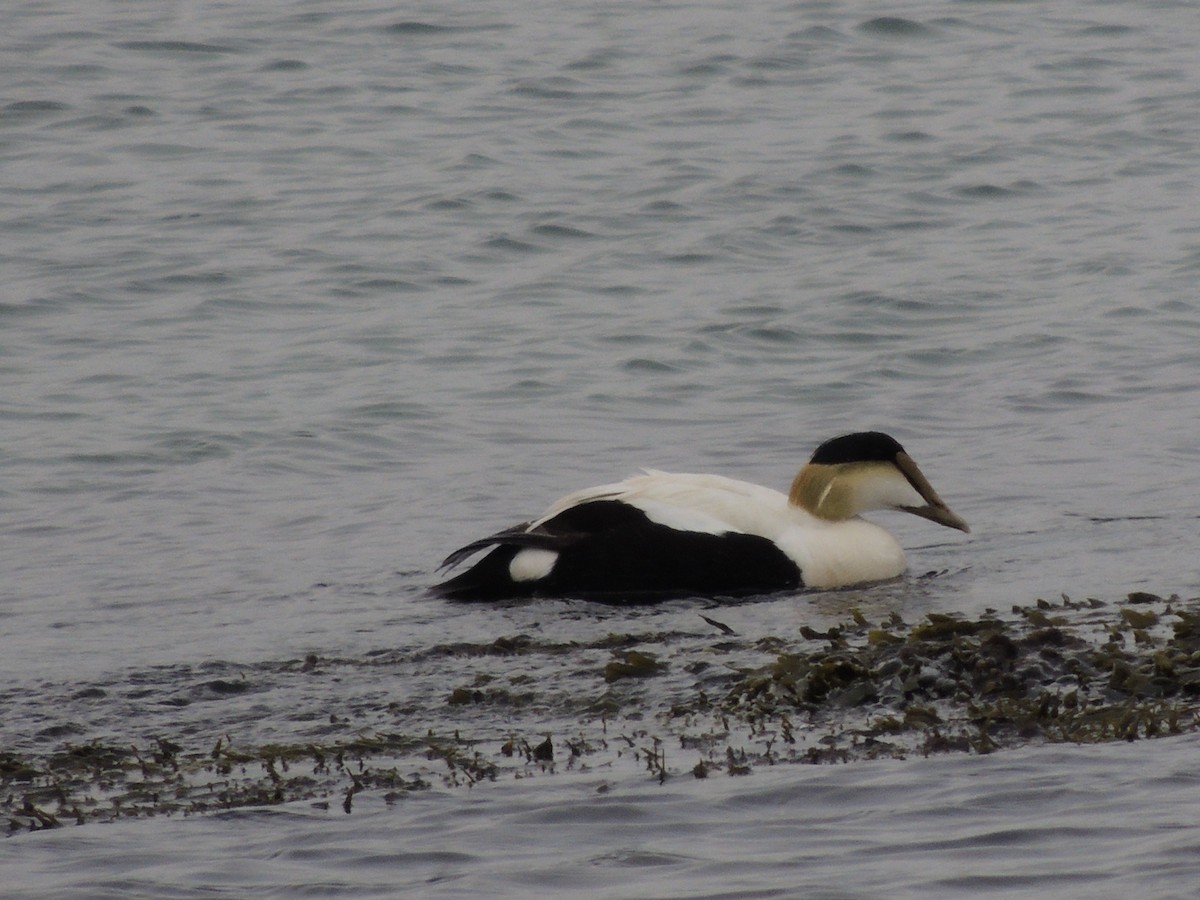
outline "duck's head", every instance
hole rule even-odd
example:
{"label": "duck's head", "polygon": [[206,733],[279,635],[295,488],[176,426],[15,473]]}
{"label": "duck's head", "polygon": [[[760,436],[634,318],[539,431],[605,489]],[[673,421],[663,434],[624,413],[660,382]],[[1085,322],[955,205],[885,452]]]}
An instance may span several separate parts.
{"label": "duck's head", "polygon": [[944,503],[912,459],[895,439],[880,432],[860,432],[834,438],[821,444],[795,478],[789,496],[790,502],[823,519],[835,521],[848,519],[870,509],[899,509],[968,533],[970,527]]}

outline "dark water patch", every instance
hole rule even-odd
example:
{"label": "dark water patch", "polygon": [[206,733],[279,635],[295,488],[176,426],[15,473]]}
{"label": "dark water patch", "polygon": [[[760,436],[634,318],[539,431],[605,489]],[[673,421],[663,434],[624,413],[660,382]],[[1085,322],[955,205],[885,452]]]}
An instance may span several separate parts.
{"label": "dark water patch", "polygon": [[808,234],[813,230],[811,224],[804,218],[792,215],[781,215],[773,218],[760,230],[762,234],[780,237],[794,238],[800,235]]}
{"label": "dark water patch", "polygon": [[428,290],[426,285],[402,279],[388,278],[372,278],[353,282],[352,287],[359,291],[370,293],[382,292],[395,293],[416,293]]}
{"label": "dark water patch", "polygon": [[998,33],[995,29],[971,19],[952,16],[940,16],[930,20],[931,24],[938,27],[953,28],[958,28],[985,31],[989,33]]}
{"label": "dark water patch", "polygon": [[926,371],[950,370],[954,365],[967,362],[973,358],[973,354],[965,350],[947,347],[911,351],[903,354],[903,361],[913,364],[913,374]]}
{"label": "dark water patch", "polygon": [[1038,64],[1036,68],[1043,71],[1071,71],[1078,70],[1085,71],[1106,68],[1118,68],[1123,67],[1124,63],[1116,60],[1090,56],[1082,56],[1063,60]]}
{"label": "dark water patch", "polygon": [[679,203],[674,201],[664,200],[657,200],[646,204],[641,208],[640,212],[645,215],[664,216],[673,216],[685,211],[686,207]]}
{"label": "dark water patch", "polygon": [[239,48],[227,45],[180,41],[128,41],[115,43],[117,48],[145,52],[154,52],[172,54],[229,54],[242,52]]}
{"label": "dark water patch", "polygon": [[31,422],[56,423],[62,424],[80,422],[88,418],[84,413],[71,411],[35,409],[6,409],[0,408],[0,419],[16,422],[26,421]]}
{"label": "dark water patch", "polygon": [[1116,170],[1116,174],[1123,178],[1127,177],[1134,178],[1157,175],[1162,176],[1176,174],[1187,167],[1183,162],[1179,162],[1161,159],[1155,160],[1141,160],[1121,166]]}
{"label": "dark water patch", "polygon": [[590,285],[585,288],[586,293],[603,296],[614,296],[629,297],[641,295],[647,293],[646,289],[638,286],[625,284],[614,284],[610,285]]}
{"label": "dark water patch", "polygon": [[805,339],[805,335],[799,331],[785,326],[757,326],[743,329],[742,334],[755,341],[769,344],[792,345],[802,343]]}
{"label": "dark water patch", "polygon": [[[55,313],[59,312],[68,305],[64,298],[36,297],[23,301],[15,301],[11,302],[0,300],[0,320],[11,319]],[[88,298],[81,297],[77,299],[85,300]]]}
{"label": "dark water patch", "polygon": [[424,209],[432,211],[461,211],[471,209],[473,205],[471,199],[460,197],[454,198],[440,198],[430,201],[424,205]]}
{"label": "dark water patch", "polygon": [[[1194,250],[1185,253],[1173,263],[1171,270],[1176,273],[1190,273],[1200,271],[1200,250]],[[1182,313],[1190,312],[1193,308],[1189,301],[1184,301],[1177,298],[1169,298],[1162,303],[1162,308],[1166,311]],[[6,308],[0,303],[0,314]]]}
{"label": "dark water patch", "polygon": [[514,382],[508,382],[494,386],[485,390],[473,391],[471,396],[490,401],[494,400],[505,401],[528,400],[531,398],[556,395],[562,388],[562,384],[550,382],[536,378],[523,378]]}
{"label": "dark water patch", "polygon": [[24,100],[11,102],[0,108],[0,128],[10,125],[22,123],[34,119],[68,111],[71,107],[65,103],[49,100]]}
{"label": "dark water patch", "polygon": [[67,454],[62,461],[72,464],[90,467],[115,468],[128,468],[140,471],[148,471],[157,461],[155,456],[147,453],[132,451],[102,451],[98,452]]}
{"label": "dark water patch", "polygon": [[811,65],[808,57],[804,55],[769,55],[748,60],[747,67],[752,70],[758,70],[770,72],[775,71],[784,71],[805,68]]}
{"label": "dark water patch", "polygon": [[[501,165],[500,160],[492,156],[477,152],[471,152],[464,155],[452,165],[448,167],[449,171],[471,171],[489,169]],[[494,191],[481,194],[484,199],[506,199],[501,196],[489,196],[490,193],[500,195],[506,193],[502,191]]]}
{"label": "dark water patch", "polygon": [[736,322],[718,322],[701,325],[697,330],[700,334],[721,337],[738,333],[739,329],[743,327],[742,323]]}
{"label": "dark water patch", "polygon": [[212,460],[227,458],[232,455],[234,448],[243,444],[243,439],[237,436],[181,431],[160,437],[154,442],[155,451],[151,454],[142,455],[142,459],[162,465],[192,465]]}
{"label": "dark water patch", "polygon": [[1105,24],[1089,26],[1076,31],[1077,35],[1086,36],[1118,37],[1137,33],[1143,29],[1137,27],[1119,24]]}
{"label": "dark water patch", "polygon": [[[1135,274],[1138,270],[1122,261],[1099,259],[1081,261],[1070,267],[1071,271],[1092,275],[1099,275],[1107,277],[1121,277]],[[1106,317],[1131,317],[1153,314],[1150,310],[1140,307],[1128,305],[1107,310],[1102,314]]]}
{"label": "dark water patch", "polygon": [[289,58],[275,60],[263,65],[259,70],[265,72],[282,72],[303,71],[310,68],[309,64],[301,60]]}
{"label": "dark water patch", "polygon": [[679,367],[663,361],[641,357],[637,357],[624,362],[621,367],[625,371],[641,374],[657,374],[672,373],[680,371]]}
{"label": "dark water patch", "polygon": [[438,286],[455,287],[460,287],[473,285],[479,283],[473,280],[459,276],[438,276],[432,279],[431,283]]}
{"label": "dark water patch", "polygon": [[687,64],[678,70],[679,74],[689,77],[703,77],[723,74],[729,71],[731,66],[739,64],[742,58],[731,54],[716,54],[707,57],[697,62]]}
{"label": "dark water patch", "polygon": [[352,418],[359,418],[401,421],[431,421],[439,418],[438,414],[431,408],[423,404],[413,402],[397,401],[376,403],[355,407],[348,412]]}
{"label": "dark water patch", "polygon": [[555,224],[542,224],[529,229],[535,234],[542,237],[576,240],[585,240],[597,237],[596,233],[573,227]]}
{"label": "dark water patch", "polygon": [[957,203],[955,199],[951,197],[929,191],[915,191],[904,194],[905,200],[912,204],[922,207],[945,207],[953,205]]}
{"label": "dark water patch", "polygon": [[64,722],[39,730],[35,736],[38,740],[49,740],[75,736],[86,732],[85,726],[75,722]]}
{"label": "dark water patch", "polygon": [[831,170],[831,174],[858,178],[872,176],[876,172],[869,167],[860,164],[846,163],[837,166]]}
{"label": "dark water patch", "polygon": [[653,334],[637,332],[622,332],[618,333],[600,335],[598,340],[605,343],[609,343],[621,346],[658,346],[661,342],[661,338]]}
{"label": "dark water patch", "polygon": [[[1015,895],[1026,892],[1037,894],[1051,893],[1063,896],[1073,893],[1085,895],[1102,892],[1108,876],[1097,872],[1085,870],[1074,872],[1039,873],[1022,877],[1009,875],[970,875],[947,878],[931,878],[927,884],[929,890],[944,889],[958,895],[982,895],[987,893]],[[972,848],[978,853],[985,847],[1018,844],[1033,848],[1060,837],[1070,837],[1068,833],[1056,828],[1011,831],[1011,840],[1006,840],[1006,835],[988,834],[982,838],[972,837]],[[1089,828],[1080,832],[1089,839],[1095,841],[1103,835],[1103,829]]]}
{"label": "dark water patch", "polygon": [[977,199],[990,200],[1010,198],[1025,193],[1025,190],[1015,187],[1006,187],[998,185],[985,183],[957,188],[954,192],[957,196],[967,199]]}
{"label": "dark water patch", "polygon": [[[189,320],[198,321],[215,320],[234,314],[250,315],[262,313],[271,307],[277,309],[281,306],[250,296],[227,295],[207,298],[195,304],[188,315]],[[159,286],[152,282],[136,282],[126,286],[127,290],[149,293],[159,293]],[[293,309],[319,309],[317,305],[308,305],[293,300],[286,305]]]}
{"label": "dark water patch", "polygon": [[605,867],[628,868],[656,867],[663,866],[673,867],[694,862],[696,858],[675,854],[634,850],[630,849],[617,851],[593,857],[589,860],[589,864]]}
{"label": "dark water patch", "polygon": [[836,29],[826,26],[812,26],[799,31],[791,32],[786,35],[787,41],[844,42],[848,40],[847,36]]}
{"label": "dark water patch", "polygon": [[532,378],[526,378],[514,382],[503,392],[508,397],[524,397],[529,398],[554,395],[561,391],[561,384]]}
{"label": "dark water patch", "polygon": [[237,680],[215,679],[198,686],[199,692],[221,697],[238,695],[246,693],[254,689],[253,683],[247,680]]}
{"label": "dark water patch", "polygon": [[[674,110],[674,116],[664,120],[663,124],[672,126],[719,125],[732,126],[749,124],[740,110],[721,106],[696,105],[684,107]],[[682,175],[715,176],[715,170],[706,165],[700,165],[680,159],[676,161],[676,170]],[[657,145],[663,149],[688,154],[698,146],[694,140],[688,138],[675,141],[665,141]]]}
{"label": "dark water patch", "polygon": [[1110,402],[1114,399],[1113,395],[1080,389],[1057,388],[1042,394],[1040,400],[1051,407],[1071,407],[1091,405]]}
{"label": "dark water patch", "polygon": [[414,20],[404,20],[383,27],[384,32],[392,35],[419,37],[475,32],[484,32],[506,30],[514,27],[504,23],[492,23],[468,25],[452,25]]}
{"label": "dark water patch", "polygon": [[126,127],[130,124],[128,116],[103,114],[101,115],[91,115],[62,121],[53,127],[71,131],[80,130],[103,131]]}
{"label": "dark water patch", "polygon": [[917,299],[870,291],[853,291],[840,296],[840,301],[851,306],[871,310],[874,315],[883,312],[899,312],[907,314],[916,314],[928,311],[931,307],[928,302]]}
{"label": "dark water patch", "polygon": [[722,310],[722,313],[736,319],[772,317],[786,314],[788,310],[778,304],[764,303],[746,303],[732,305]]}
{"label": "dark water patch", "polygon": [[511,87],[508,92],[511,95],[542,100],[572,100],[579,96],[580,83],[574,79],[559,76],[535,80],[525,80]]}
{"label": "dark water patch", "polygon": [[616,47],[610,47],[591,51],[580,58],[567,63],[563,68],[569,71],[600,71],[610,69],[628,55],[625,51]]}
{"label": "dark water patch", "polygon": [[502,235],[487,239],[483,245],[490,249],[502,251],[507,253],[528,254],[548,252],[549,248]]}
{"label": "dark water patch", "polygon": [[1038,394],[1024,393],[1009,396],[1005,399],[1010,403],[1013,410],[1023,414],[1053,412],[1099,405],[1112,402],[1117,398],[1112,395],[1077,389],[1052,389]]}
{"label": "dark water patch", "polygon": [[1020,99],[1051,97],[1061,97],[1065,98],[1080,97],[1086,97],[1118,93],[1124,89],[1123,87],[1088,84],[1071,84],[1048,87],[1028,88],[1013,91],[1012,96]]}
{"label": "dark water patch", "polygon": [[918,130],[911,130],[907,131],[893,132],[885,136],[886,139],[899,142],[922,142],[935,140],[934,136],[926,132]]}
{"label": "dark water patch", "polygon": [[936,30],[917,21],[911,19],[900,17],[883,16],[874,18],[860,23],[856,29],[861,33],[875,36],[891,38],[896,37],[902,38],[929,37],[936,35]]}
{"label": "dark water patch", "polygon": [[562,123],[563,128],[599,135],[638,132],[638,127],[634,124],[591,117],[572,118]]}
{"label": "dark water patch", "polygon": [[389,33],[401,35],[432,35],[450,33],[460,30],[455,26],[442,25],[428,22],[412,21],[400,21],[387,26],[383,29]]}
{"label": "dark water patch", "polygon": [[[159,142],[147,142],[128,145],[121,149],[135,156],[142,156],[152,159],[162,159],[169,160],[186,158],[204,154],[208,152],[206,148],[190,145]],[[192,214],[193,218],[200,214]]]}
{"label": "dark water patch", "polygon": [[479,75],[480,71],[477,67],[469,65],[443,62],[438,62],[427,65],[423,70],[425,74],[433,76],[460,76],[464,78],[473,77]]}
{"label": "dark water patch", "polygon": [[716,260],[716,256],[708,253],[689,252],[691,253],[681,253],[668,255],[663,258],[664,262],[674,265],[681,266],[692,266],[706,264]]}
{"label": "dark water patch", "polygon": [[917,231],[947,228],[955,224],[951,219],[904,219],[890,222],[884,226],[884,231],[898,232]]}
{"label": "dark water patch", "polygon": [[190,286],[207,286],[228,284],[236,279],[226,272],[218,270],[173,273],[155,280],[155,284],[165,287]]}

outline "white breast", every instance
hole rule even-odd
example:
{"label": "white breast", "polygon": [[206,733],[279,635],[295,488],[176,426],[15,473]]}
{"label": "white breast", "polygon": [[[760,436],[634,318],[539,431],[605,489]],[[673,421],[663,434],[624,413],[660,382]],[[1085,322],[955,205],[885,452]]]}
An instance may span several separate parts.
{"label": "white breast", "polygon": [[862,519],[829,522],[810,517],[811,523],[790,529],[776,539],[777,545],[799,565],[805,585],[814,588],[832,588],[899,577],[905,571],[906,563],[903,549],[892,535],[881,527]]}

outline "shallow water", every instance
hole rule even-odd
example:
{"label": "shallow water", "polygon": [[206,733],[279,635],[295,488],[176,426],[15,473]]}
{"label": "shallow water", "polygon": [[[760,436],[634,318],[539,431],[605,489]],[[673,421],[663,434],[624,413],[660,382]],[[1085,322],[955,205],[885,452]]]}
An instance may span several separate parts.
{"label": "shallow water", "polygon": [[296,806],[235,812],[193,820],[137,821],[33,835],[3,844],[3,852],[37,874],[8,881],[12,896],[84,896],[101,890],[106,896],[280,895],[462,897],[498,893],[539,896],[850,897],[960,897],[965,893],[1011,897],[1190,896],[1196,855],[1194,735],[1157,742],[1153,771],[1143,765],[1147,750],[1141,745],[1024,749],[991,756],[759,770],[752,777],[653,785],[630,783],[621,773],[561,774],[554,779],[481,786],[468,793],[419,793],[392,805],[369,799],[353,815]]}
{"label": "shallow water", "polygon": [[[331,8],[279,3],[79,8],[50,0],[13,11],[0,42],[0,254],[6,281],[0,300],[0,647],[0,748],[20,752],[95,739],[314,740],[320,721],[395,697],[398,729],[448,724],[443,695],[475,673],[462,659],[421,671],[413,660],[436,645],[523,634],[584,643],[620,631],[696,634],[694,603],[633,612],[548,601],[502,608],[450,607],[421,593],[449,548],[537,512],[562,492],[648,467],[725,473],[782,488],[819,440],[851,428],[880,428],[897,435],[973,531],[967,538],[897,514],[878,517],[902,537],[915,578],[866,590],[704,609],[750,640],[834,621],[856,606],[872,617],[1006,608],[1044,596],[1119,598],[1132,589],[1194,595],[1200,587],[1194,544],[1200,476],[1197,147],[1200,126],[1195,17],[1189,4],[912,4],[896,19],[865,3],[501,5]],[[1139,839],[1065,830],[1073,811],[1038,808],[1045,863],[1026,885],[1095,896],[1127,890],[1134,871],[1161,873],[1161,894],[1188,892],[1178,855],[1194,833],[1171,823],[1158,841],[1154,772],[1179,772],[1187,737],[1084,752],[1057,748],[832,770],[786,767],[762,777],[657,786],[632,766],[604,797],[671,798],[655,828],[695,834],[686,853],[744,860],[728,878],[693,862],[645,863],[679,846],[588,831],[591,856],[565,855],[554,869],[510,867],[509,823],[574,808],[592,785],[573,776],[428,794],[340,819],[293,810],[26,835],[4,844],[34,893],[56,887],[187,893],[234,844],[251,857],[227,891],[296,889],[270,860],[292,841],[318,841],[328,884],[349,892],[381,889],[354,854],[368,831],[393,853],[417,809],[435,822],[428,845],[463,856],[419,863],[421,876],[510,892],[595,889],[591,875],[636,869],[635,894],[750,892],[780,888],[779,861],[751,849],[780,836],[745,813],[731,851],[708,804],[718,789],[722,811],[802,795],[819,779],[875,779],[888,803],[837,802],[845,851],[805,859],[805,891],[1025,890],[1007,874],[1031,852],[971,831],[994,863],[979,882],[938,882],[925,863],[939,847],[910,843],[913,825],[997,803],[990,782],[1041,784],[1051,770],[1070,791],[1136,758],[1146,771],[1096,797]],[[522,663],[551,685],[544,721],[586,716],[570,702],[572,665],[592,672],[600,657]],[[335,677],[298,687],[287,668],[308,655],[348,661]],[[103,847],[141,843],[146,874],[132,876]],[[539,716],[494,714],[493,726],[537,731]],[[671,680],[640,696],[648,713],[668,702]],[[1023,813],[1015,801],[996,814],[1016,829]],[[355,674],[389,652],[403,662]],[[890,866],[862,864],[880,846]],[[63,855],[88,860],[63,876]]]}

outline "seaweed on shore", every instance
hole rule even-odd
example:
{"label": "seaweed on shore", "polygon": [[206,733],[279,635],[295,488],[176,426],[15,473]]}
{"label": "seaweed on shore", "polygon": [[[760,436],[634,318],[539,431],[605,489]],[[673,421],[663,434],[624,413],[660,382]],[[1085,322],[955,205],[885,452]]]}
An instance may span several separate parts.
{"label": "seaweed on shore", "polygon": [[756,722],[785,721],[792,732],[797,715],[826,733],[826,740],[801,755],[810,761],[957,751],[989,752],[1034,741],[1085,743],[1152,737],[1194,730],[1200,723],[1200,602],[1138,594],[1128,602],[1150,604],[1156,609],[1110,608],[1099,601],[1038,602],[1034,607],[1013,607],[1014,619],[990,614],[974,619],[932,612],[911,627],[897,619],[875,626],[861,619],[808,639],[825,646],[794,648],[736,683],[723,703],[727,711]]}
{"label": "seaweed on shore", "polygon": [[[491,667],[443,693],[440,705],[383,697],[358,706],[356,715],[373,715],[376,727],[361,727],[335,715],[327,727],[342,734],[326,741],[302,737],[251,744],[217,726],[208,734],[47,741],[46,748],[0,749],[0,799],[12,833],[130,817],[186,815],[299,801],[352,813],[355,795],[370,789],[391,802],[440,782],[448,788],[466,788],[502,777],[534,777],[564,769],[611,773],[625,759],[657,781],[679,776],[748,775],[761,765],[834,762],[941,753],[987,753],[1031,743],[1133,741],[1200,729],[1200,600],[1135,593],[1119,604],[1064,598],[971,617],[931,612],[910,625],[894,614],[874,623],[859,611],[822,632],[806,626],[793,635],[739,636],[726,626],[719,635],[671,633],[613,634],[592,643],[543,644],[527,635],[421,650],[417,656],[336,661],[316,658],[276,665],[281,678],[306,678],[339,668],[394,666],[402,676],[439,658]],[[540,655],[569,687],[555,686],[533,657]]]}

